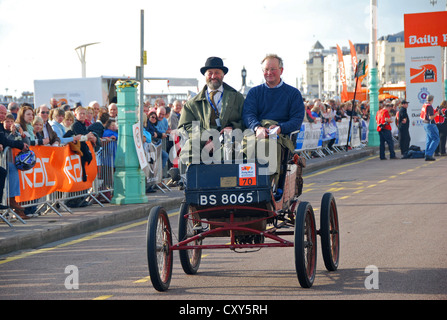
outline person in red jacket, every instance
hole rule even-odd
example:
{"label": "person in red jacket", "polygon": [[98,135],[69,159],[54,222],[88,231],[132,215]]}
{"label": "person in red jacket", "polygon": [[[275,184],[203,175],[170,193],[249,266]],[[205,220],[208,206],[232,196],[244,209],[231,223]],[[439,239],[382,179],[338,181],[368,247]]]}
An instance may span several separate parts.
{"label": "person in red jacket", "polygon": [[433,156],[437,146],[439,145],[440,138],[439,137],[439,131],[436,125],[435,119],[439,114],[438,110],[435,111],[432,104],[434,99],[434,95],[429,95],[427,98],[427,102],[422,106],[420,118],[424,121],[424,129],[426,133],[425,159],[427,161],[434,161],[436,160]]}
{"label": "person in red jacket", "polygon": [[386,104],[383,108],[378,111],[376,115],[377,129],[379,133],[380,139],[380,143],[379,152],[381,160],[386,160],[385,153],[385,143],[388,144],[390,155],[390,159],[397,159],[394,149],[394,142],[392,136],[391,130],[392,130],[390,123],[392,122],[391,117],[389,112],[393,106],[390,104]]}
{"label": "person in red jacket", "polygon": [[440,140],[440,142],[438,146],[435,151],[435,155],[439,157],[439,151],[441,156],[447,156],[446,150],[447,132],[447,100],[443,100],[438,110],[439,111],[439,115],[435,117],[435,121],[438,128]]}

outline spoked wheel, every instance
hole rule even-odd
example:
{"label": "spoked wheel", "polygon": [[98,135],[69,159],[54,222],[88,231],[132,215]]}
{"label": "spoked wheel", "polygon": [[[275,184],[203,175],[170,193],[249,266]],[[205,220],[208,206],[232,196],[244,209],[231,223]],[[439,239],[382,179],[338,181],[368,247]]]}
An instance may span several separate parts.
{"label": "spoked wheel", "polygon": [[317,248],[316,231],[315,218],[312,206],[307,202],[301,202],[298,206],[295,221],[295,236],[294,234],[295,261],[296,271],[300,285],[304,288],[310,288],[313,284],[315,278],[316,270]]}
{"label": "spoked wheel", "polygon": [[[184,250],[179,250],[179,255],[181,264],[183,269],[186,274],[196,274],[199,268],[201,260],[202,249],[196,249]],[[180,208],[179,221],[179,240],[180,242],[192,237],[197,234],[194,230],[194,222],[191,217],[187,218],[183,217],[189,212],[190,206],[183,201]],[[201,245],[202,240],[197,240],[189,243],[188,245],[192,246],[195,245]],[[198,218],[198,214],[193,214],[193,218]]]}
{"label": "spoked wheel", "polygon": [[173,259],[173,251],[171,250],[172,242],[172,234],[169,219],[165,209],[159,206],[151,209],[148,219],[147,230],[147,256],[149,272],[151,281],[155,289],[159,291],[166,291],[169,287],[172,275]]}
{"label": "spoked wheel", "polygon": [[328,271],[334,271],[338,269],[340,250],[340,235],[337,208],[334,196],[330,193],[324,193],[321,203],[320,222],[320,230],[322,253],[325,265]]}

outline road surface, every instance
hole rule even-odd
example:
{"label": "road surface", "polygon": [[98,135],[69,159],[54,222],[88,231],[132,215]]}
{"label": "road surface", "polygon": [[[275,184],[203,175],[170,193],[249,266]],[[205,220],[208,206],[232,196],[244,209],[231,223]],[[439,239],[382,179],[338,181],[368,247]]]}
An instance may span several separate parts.
{"label": "road surface", "polygon": [[[426,162],[422,159],[394,160],[380,161],[377,155],[314,173],[304,176],[305,186],[301,200],[309,201],[314,208],[318,227],[320,201],[324,192],[333,192],[337,202],[341,233],[341,252],[339,269],[334,272],[326,271],[321,254],[321,247],[318,241],[317,275],[312,289],[304,289],[299,286],[294,265],[293,248],[270,248],[251,253],[236,253],[229,250],[204,250],[198,275],[190,276],[183,272],[176,252],[170,289],[162,294],[154,290],[149,279],[146,257],[146,221],[143,220],[50,244],[36,250],[17,252],[0,257],[0,299],[35,299],[57,300],[61,299],[110,300],[244,300],[296,300],[300,299],[387,300],[401,299],[442,300],[447,299],[447,199],[446,194],[447,172],[447,157],[442,157],[434,162]],[[177,228],[178,211],[170,211],[170,218],[173,229]]]}

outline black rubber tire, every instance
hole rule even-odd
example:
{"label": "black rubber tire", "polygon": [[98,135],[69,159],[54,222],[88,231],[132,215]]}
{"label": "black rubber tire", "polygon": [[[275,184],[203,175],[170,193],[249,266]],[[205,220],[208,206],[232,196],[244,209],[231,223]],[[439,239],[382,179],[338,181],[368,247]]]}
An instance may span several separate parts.
{"label": "black rubber tire", "polygon": [[[202,249],[192,249],[190,250],[179,250],[179,256],[182,267],[185,273],[191,275],[196,274],[199,268],[201,260],[202,253]],[[194,224],[193,220],[184,217],[189,211],[190,206],[183,202],[180,208],[178,229],[178,234],[179,242],[183,241],[195,235],[193,230]],[[190,245],[199,245],[202,243],[201,239],[190,243]]]}
{"label": "black rubber tire", "polygon": [[330,193],[325,193],[322,198],[320,213],[320,230],[322,253],[325,266],[328,271],[336,271],[339,265],[340,249],[340,237],[339,222],[337,208],[334,196]]}
{"label": "black rubber tire", "polygon": [[312,206],[307,202],[300,202],[296,211],[295,224],[294,244],[295,254],[295,265],[298,279],[302,288],[309,288],[312,286],[315,279],[317,259],[317,236],[316,231],[315,218]]}
{"label": "black rubber tire", "polygon": [[152,208],[148,216],[147,231],[146,237],[147,239],[147,257],[149,273],[151,281],[155,289],[159,291],[166,291],[169,287],[172,275],[173,261],[173,251],[171,250],[172,242],[172,236],[169,218],[164,208],[158,206]]}

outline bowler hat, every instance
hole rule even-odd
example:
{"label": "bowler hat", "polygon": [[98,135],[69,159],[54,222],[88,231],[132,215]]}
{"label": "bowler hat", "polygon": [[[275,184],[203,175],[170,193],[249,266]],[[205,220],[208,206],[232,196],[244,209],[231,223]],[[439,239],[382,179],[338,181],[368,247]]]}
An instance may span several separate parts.
{"label": "bowler hat", "polygon": [[207,70],[210,69],[219,69],[223,71],[225,75],[228,71],[228,68],[223,65],[223,61],[221,58],[217,57],[209,57],[206,61],[205,66],[200,69],[201,73],[204,75]]}

